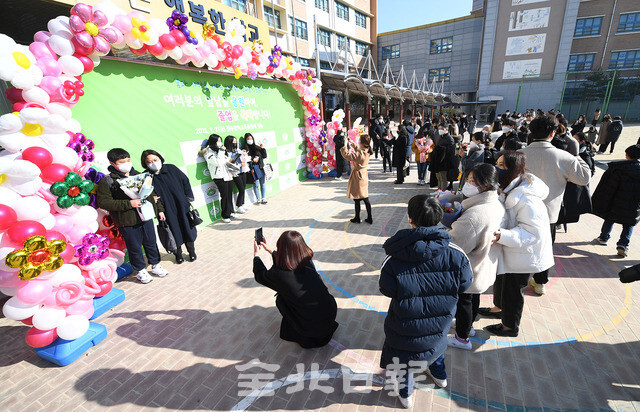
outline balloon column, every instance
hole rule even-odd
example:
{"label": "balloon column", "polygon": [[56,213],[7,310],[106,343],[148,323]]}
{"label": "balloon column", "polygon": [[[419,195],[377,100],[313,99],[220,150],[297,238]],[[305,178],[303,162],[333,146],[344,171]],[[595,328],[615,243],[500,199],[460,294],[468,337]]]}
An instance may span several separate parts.
{"label": "balloon column", "polygon": [[[186,28],[188,17],[176,10],[166,20],[150,19],[138,12],[127,13],[107,0],[94,6],[78,3],[72,8],[70,17],[60,16],[48,22],[47,31],[38,31],[29,47],[16,44],[10,37],[0,34],[0,79],[11,83],[5,95],[12,104],[13,112],[0,117],[0,144],[5,150],[0,153],[0,291],[11,296],[2,309],[6,317],[32,326],[25,339],[33,347],[46,346],[58,337],[68,340],[76,339],[87,331],[93,310],[92,299],[108,292],[116,278],[115,269],[122,261],[124,245],[118,231],[95,203],[95,186],[103,176],[92,167],[94,142],[81,133],[81,125],[72,116],[72,109],[84,94],[83,74],[91,72],[111,49],[128,48],[138,56],[148,52],[161,60],[170,57],[179,63],[233,72],[236,78],[244,76],[254,79],[259,75],[290,80],[303,103],[308,151],[314,154],[307,166],[311,175],[318,176],[328,168],[322,164],[322,152],[333,139],[322,130],[318,97],[322,86],[313,69],[303,70],[300,65],[282,54],[278,47],[268,56],[259,40],[249,45],[244,44],[245,28],[238,18],[228,22],[226,34],[222,39],[206,24],[201,35]],[[336,162],[331,158],[329,168]]]}

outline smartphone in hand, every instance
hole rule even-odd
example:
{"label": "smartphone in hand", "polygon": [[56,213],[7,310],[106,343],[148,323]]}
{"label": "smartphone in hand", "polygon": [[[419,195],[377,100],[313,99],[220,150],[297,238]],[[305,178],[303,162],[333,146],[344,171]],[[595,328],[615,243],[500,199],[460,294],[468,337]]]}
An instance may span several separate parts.
{"label": "smartphone in hand", "polygon": [[263,241],[263,229],[261,228],[255,230],[255,240],[258,245],[260,245]]}

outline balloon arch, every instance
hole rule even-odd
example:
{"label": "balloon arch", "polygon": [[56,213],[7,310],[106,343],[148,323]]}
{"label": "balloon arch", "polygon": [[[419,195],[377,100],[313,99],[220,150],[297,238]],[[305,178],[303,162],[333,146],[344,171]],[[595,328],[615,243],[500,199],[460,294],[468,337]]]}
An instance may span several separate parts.
{"label": "balloon arch", "polygon": [[26,335],[26,343],[35,348],[46,346],[60,338],[67,341],[78,339],[87,333],[94,310],[93,299],[108,294],[117,278],[116,271],[124,258],[124,244],[110,217],[95,205],[95,186],[104,175],[92,167],[94,143],[81,133],[81,125],[72,116],[72,109],[84,94],[81,76],[92,71],[110,50],[128,48],[138,56],[148,52],[162,60],[170,57],[180,64],[191,64],[219,71],[231,71],[236,78],[265,76],[289,80],[304,105],[308,175],[317,178],[335,167],[333,136],[340,125],[343,114],[335,114],[325,133],[320,115],[318,96],[322,86],[313,69],[305,70],[277,47],[270,53],[264,51],[260,42],[244,45],[245,28],[237,18],[228,23],[228,33],[222,39],[206,24],[202,33],[191,32],[186,25],[188,18],[177,10],[165,20],[149,19],[137,11],[126,13],[108,0],[92,6],[77,3],[72,9],[70,17],[60,16],[48,22],[48,31],[38,31],[29,47],[16,44],[10,37],[0,34],[0,79],[11,82],[5,96],[12,104],[13,112],[0,117],[0,144],[5,150],[0,153],[0,291],[11,297],[2,308],[7,318],[32,326]]}

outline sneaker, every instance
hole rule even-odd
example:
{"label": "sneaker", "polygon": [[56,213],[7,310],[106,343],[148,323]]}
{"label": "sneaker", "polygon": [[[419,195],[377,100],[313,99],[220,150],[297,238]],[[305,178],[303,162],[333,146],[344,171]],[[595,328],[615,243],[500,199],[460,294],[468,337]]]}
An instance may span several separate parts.
{"label": "sneaker", "polygon": [[261,202],[263,205],[268,203],[266,199],[263,198],[261,201]]}
{"label": "sneaker", "polygon": [[146,269],[139,270],[136,276],[137,280],[144,284],[146,284],[152,281],[153,279]]}
{"label": "sneaker", "polygon": [[230,217],[235,218],[237,217],[236,213],[232,213],[231,212]]}
{"label": "sneaker", "polygon": [[400,402],[405,409],[410,409],[413,405],[413,394],[410,396],[406,398],[402,397],[399,393],[398,396],[398,398]]}
{"label": "sneaker", "polygon": [[619,246],[621,245],[617,246],[617,255],[621,257],[627,257],[628,253],[628,248],[624,246]]}
{"label": "sneaker", "polygon": [[541,295],[545,294],[545,285],[543,284],[537,284],[533,278],[531,278],[529,282],[529,286],[531,286],[536,294],[541,296]]}
{"label": "sneaker", "polygon": [[596,154],[602,154],[605,152],[599,151],[597,151]]}
{"label": "sneaker", "polygon": [[243,214],[247,211],[241,206],[236,209],[236,213],[241,214]]}
{"label": "sneaker", "polygon": [[607,245],[608,241],[608,240],[603,239],[600,237],[598,237],[597,236],[596,241],[602,245]]}
{"label": "sneaker", "polygon": [[335,180],[336,180],[340,181],[345,180],[341,177],[335,177],[334,181]]}
{"label": "sneaker", "polygon": [[[476,331],[473,326],[472,326],[470,330],[469,335],[470,337],[474,337],[476,335]],[[456,328],[456,319],[453,319],[451,324],[451,328],[455,330]]]}
{"label": "sneaker", "polygon": [[458,348],[466,350],[472,350],[472,345],[468,338],[466,341],[467,342],[463,342],[458,339],[456,334],[447,334],[447,345],[450,347]]}
{"label": "sneaker", "polygon": [[230,223],[231,221],[231,220],[227,218],[222,218],[224,219],[220,219],[225,223]]}
{"label": "sneaker", "polygon": [[447,383],[448,385],[446,378],[444,379],[439,379],[434,377],[431,372],[429,368],[427,368],[426,371],[426,373],[433,381],[438,387],[443,388],[447,387]]}
{"label": "sneaker", "polygon": [[158,263],[158,264],[152,266],[151,274],[152,274],[161,278],[166,276],[170,273]]}

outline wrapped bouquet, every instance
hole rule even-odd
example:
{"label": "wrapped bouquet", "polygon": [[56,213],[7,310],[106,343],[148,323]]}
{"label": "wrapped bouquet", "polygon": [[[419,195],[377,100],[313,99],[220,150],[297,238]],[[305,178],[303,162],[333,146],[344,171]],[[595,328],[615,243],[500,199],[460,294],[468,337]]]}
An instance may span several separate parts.
{"label": "wrapped bouquet", "polygon": [[142,173],[140,174],[123,178],[117,180],[120,185],[120,187],[127,196],[132,199],[142,199],[141,206],[136,209],[143,222],[155,218],[155,211],[153,205],[145,199],[153,192],[152,176],[147,173]]}
{"label": "wrapped bouquet", "polygon": [[450,191],[442,191],[438,190],[436,194],[436,198],[440,203],[443,209],[443,215],[441,223],[447,228],[451,228],[452,223],[461,215],[463,208],[461,204],[457,199],[461,197]]}

